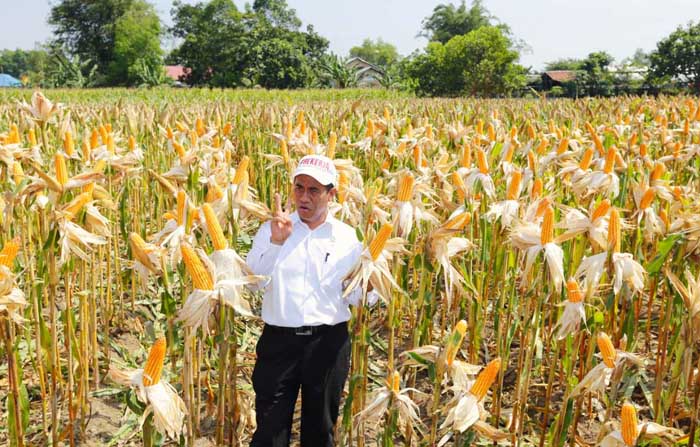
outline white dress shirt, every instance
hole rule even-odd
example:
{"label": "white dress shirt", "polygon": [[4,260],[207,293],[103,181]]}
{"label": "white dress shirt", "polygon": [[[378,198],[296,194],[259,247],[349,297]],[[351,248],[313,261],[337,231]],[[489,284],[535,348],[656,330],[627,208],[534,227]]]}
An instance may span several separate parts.
{"label": "white dress shirt", "polygon": [[[269,221],[262,225],[255,236],[252,247],[247,257],[247,263],[255,274],[268,276],[269,280],[260,284],[264,291],[262,310],[262,319],[269,324],[286,327],[313,326],[324,324],[333,325],[349,320],[351,316],[349,304],[357,305],[361,297],[361,288],[356,288],[348,297],[343,298],[343,281],[358,261],[363,249],[352,227],[328,215],[325,222],[313,230],[303,223],[296,212],[290,215],[293,226],[291,234],[281,246],[270,242],[271,226]],[[369,292],[368,303],[376,301],[375,292]]]}

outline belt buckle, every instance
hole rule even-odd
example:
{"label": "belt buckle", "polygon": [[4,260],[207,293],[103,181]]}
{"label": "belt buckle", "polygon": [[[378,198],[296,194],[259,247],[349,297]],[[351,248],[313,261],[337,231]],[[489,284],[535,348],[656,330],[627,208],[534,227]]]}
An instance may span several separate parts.
{"label": "belt buckle", "polygon": [[301,327],[295,328],[294,335],[308,336],[312,335],[312,328],[309,326],[303,326]]}

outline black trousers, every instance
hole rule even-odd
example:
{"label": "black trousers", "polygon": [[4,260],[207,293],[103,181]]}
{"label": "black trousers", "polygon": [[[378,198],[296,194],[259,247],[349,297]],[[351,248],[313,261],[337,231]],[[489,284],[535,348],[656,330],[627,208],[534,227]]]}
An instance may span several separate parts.
{"label": "black trousers", "polygon": [[302,394],[301,427],[301,447],[334,447],[334,428],[339,412],[341,394],[348,374],[350,362],[350,341],[346,322],[333,326],[326,326],[321,331],[308,335],[298,335],[266,325],[256,347],[257,359],[252,378],[255,394],[257,428],[250,445],[256,447],[276,447],[289,446],[293,414],[300,387]]}

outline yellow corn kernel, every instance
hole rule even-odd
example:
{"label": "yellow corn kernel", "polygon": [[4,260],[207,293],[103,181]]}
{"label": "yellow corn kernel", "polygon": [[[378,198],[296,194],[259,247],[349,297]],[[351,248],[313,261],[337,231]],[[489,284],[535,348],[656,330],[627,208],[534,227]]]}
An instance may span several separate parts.
{"label": "yellow corn kernel", "polygon": [[605,151],[601,141],[592,125],[588,122],[586,122],[585,125],[594,143],[596,148],[601,156],[602,155],[603,155]]}
{"label": "yellow corn kernel", "polygon": [[528,122],[527,126],[527,130],[528,138],[532,140],[533,139],[535,138],[536,134],[536,133],[535,129],[532,124]]}
{"label": "yellow corn kernel", "polygon": [[186,152],[183,146],[179,142],[173,141],[172,144],[180,159],[182,159],[186,156]]}
{"label": "yellow corn kernel", "polygon": [[334,132],[330,132],[327,148],[326,155],[331,159],[335,158],[335,153],[337,141],[337,134]]}
{"label": "yellow corn kernel", "polygon": [[30,128],[28,134],[28,139],[30,146],[35,146],[37,145],[37,141],[35,132],[33,128]]}
{"label": "yellow corn kernel", "polygon": [[54,156],[54,162],[56,175],[56,179],[61,186],[65,186],[68,181],[68,176],[66,164],[64,156],[60,153],[56,153]]}
{"label": "yellow corn kernel", "polygon": [[219,200],[224,197],[224,193],[220,186],[215,182],[209,183],[209,185],[205,199],[207,203],[211,203]]}
{"label": "yellow corn kernel", "polygon": [[511,143],[508,148],[507,151],[504,156],[503,159],[504,162],[512,163],[512,158],[514,154],[516,147],[515,141],[511,141]]}
{"label": "yellow corn kernel", "polygon": [[95,187],[95,183],[93,182],[89,182],[91,183],[86,184],[81,187],[81,191],[84,193],[88,193],[92,195],[94,191]]}
{"label": "yellow corn kernel", "polygon": [[666,170],[666,168],[664,164],[660,162],[656,162],[652,171],[650,175],[650,182],[656,181],[660,179],[665,174]]}
{"label": "yellow corn kernel", "polygon": [[250,158],[247,156],[243,156],[241,159],[239,164],[237,168],[233,179],[233,183],[238,185],[246,179],[247,171],[250,162]]}
{"label": "yellow corn kernel", "polygon": [[533,200],[537,198],[542,194],[543,190],[543,182],[541,178],[536,178],[533,183],[532,189],[531,192],[531,199]]}
{"label": "yellow corn kernel", "polygon": [[579,164],[579,168],[582,170],[587,170],[590,166],[594,152],[595,151],[591,148],[590,148],[585,151]]}
{"label": "yellow corn kernel", "polygon": [[609,199],[604,199],[594,210],[591,216],[591,223],[602,217],[606,216],[610,209],[611,203]]}
{"label": "yellow corn kernel", "polygon": [[179,132],[184,132],[187,130],[187,126],[181,122],[180,121],[176,121],[176,128],[177,128]]}
{"label": "yellow corn kernel", "polygon": [[639,433],[637,416],[635,407],[631,404],[627,402],[623,404],[621,411],[621,432],[623,440],[626,446],[635,446]]}
{"label": "yellow corn kernel", "polygon": [[543,223],[541,229],[541,245],[544,245],[553,241],[554,231],[554,212],[552,207],[548,206],[544,212],[544,216]]}
{"label": "yellow corn kernel", "polygon": [[80,211],[86,204],[92,200],[92,192],[83,192],[77,196],[70,202],[66,206],[63,210],[68,220],[72,220]]}
{"label": "yellow corn kernel", "polygon": [[420,147],[417,145],[413,147],[413,149],[412,154],[415,167],[418,168],[422,166],[422,153]]}
{"label": "yellow corn kernel", "polygon": [[565,152],[569,145],[569,139],[567,138],[563,138],[560,142],[556,151],[557,155],[561,155]]}
{"label": "yellow corn kernel", "polygon": [[311,144],[313,145],[317,145],[318,143],[318,133],[316,129],[314,127],[311,132]]}
{"label": "yellow corn kernel", "polygon": [[494,142],[496,139],[496,132],[494,127],[492,123],[489,123],[488,127],[487,128],[488,137],[490,142]]}
{"label": "yellow corn kernel", "polygon": [[20,240],[19,235],[11,240],[6,242],[4,246],[0,252],[0,264],[10,269],[19,251],[20,245]]}
{"label": "yellow corn kernel", "polygon": [[465,168],[469,168],[471,164],[471,150],[469,146],[468,145],[464,145],[462,149],[460,160],[460,166]]}
{"label": "yellow corn kernel", "polygon": [[343,204],[347,198],[349,182],[349,177],[345,171],[341,171],[339,174],[339,181],[337,193],[338,201],[341,204]]}
{"label": "yellow corn kernel", "polygon": [[203,120],[199,117],[196,120],[195,125],[195,129],[198,136],[201,137],[206,131]]}
{"label": "yellow corn kernel", "polygon": [[224,235],[220,224],[211,205],[209,203],[205,203],[202,208],[208,232],[211,238],[215,250],[222,250],[228,248],[228,243]]}
{"label": "yellow corn kernel", "polygon": [[448,340],[445,353],[445,361],[448,367],[451,367],[464,339],[467,327],[467,322],[464,320],[460,320],[455,326]]}
{"label": "yellow corn kernel", "polygon": [[616,150],[612,145],[607,151],[605,156],[604,173],[608,174],[612,173],[615,166],[616,154]]}
{"label": "yellow corn kernel", "polygon": [[665,209],[661,209],[658,214],[660,219],[661,219],[667,229],[669,226],[669,220],[668,215]]}
{"label": "yellow corn kernel", "polygon": [[186,204],[187,200],[185,192],[182,190],[178,190],[177,195],[176,201],[177,219],[177,225],[183,225],[185,217],[186,208]]}
{"label": "yellow corn kernel", "polygon": [[642,196],[641,200],[640,201],[640,209],[643,210],[647,209],[652,203],[654,199],[655,195],[654,189],[652,188],[647,188],[647,189]]}
{"label": "yellow corn kernel", "polygon": [[610,338],[606,333],[600,332],[597,336],[597,344],[600,352],[602,356],[604,362],[608,368],[614,368],[617,353],[615,347],[614,347]]}
{"label": "yellow corn kernel", "polygon": [[545,153],[548,146],[548,143],[546,139],[542,139],[536,149],[536,153],[540,155],[542,155]]}
{"label": "yellow corn kernel", "polygon": [[72,156],[74,152],[75,146],[71,131],[70,132],[69,130],[65,132],[63,143],[64,152],[69,156]]}
{"label": "yellow corn kernel", "polygon": [[488,174],[489,172],[489,168],[486,155],[484,151],[481,149],[477,149],[477,166],[481,174]]}
{"label": "yellow corn kernel", "polygon": [[303,116],[302,115],[302,119],[299,125],[300,133],[303,135],[305,135],[307,130],[307,125],[305,120],[303,120]]}
{"label": "yellow corn kernel", "polygon": [[107,145],[108,135],[106,128],[102,125],[100,125],[98,129],[101,141],[103,145]]}
{"label": "yellow corn kernel", "polygon": [[574,303],[582,302],[584,298],[584,295],[580,289],[579,285],[575,279],[570,279],[567,283],[566,288],[567,286],[568,301]]}
{"label": "yellow corn kernel", "polygon": [[457,171],[452,172],[452,182],[456,189],[458,198],[460,201],[464,201],[466,197],[466,185],[464,181]]}
{"label": "yellow corn kernel", "polygon": [[157,384],[160,382],[166,351],[166,343],[165,338],[162,337],[157,339],[150,349],[146,364],[143,371],[143,377],[142,382],[144,386],[152,386]]}
{"label": "yellow corn kernel", "polygon": [[112,128],[111,123],[107,123],[106,122],[105,127],[106,132],[110,133],[112,132]]}
{"label": "yellow corn kernel", "polygon": [[113,154],[115,153],[115,143],[114,139],[113,134],[109,133],[107,137],[107,148],[110,153]]}
{"label": "yellow corn kernel", "polygon": [[399,371],[394,371],[390,376],[388,380],[388,386],[391,391],[395,394],[398,394],[400,389],[400,376],[398,372]]}
{"label": "yellow corn kernel", "polygon": [[484,124],[482,119],[478,119],[476,123],[476,132],[478,135],[482,135],[483,133],[483,124]]}
{"label": "yellow corn kernel", "polygon": [[94,149],[98,147],[99,143],[99,134],[97,130],[93,129],[90,136],[90,149]]}
{"label": "yellow corn kernel", "polygon": [[151,250],[147,247],[146,243],[139,234],[133,232],[129,234],[129,242],[132,253],[135,259],[145,266],[150,270],[154,271],[158,268],[151,261],[148,255]]}
{"label": "yellow corn kernel", "polygon": [[21,165],[19,162],[15,161],[12,165],[12,169],[13,179],[16,185],[17,185],[23,181],[24,177],[24,173]]}
{"label": "yellow corn kernel", "polygon": [[511,175],[510,182],[508,186],[506,198],[509,200],[517,200],[520,190],[520,185],[522,177],[521,171],[515,170]]}
{"label": "yellow corn kernel", "polygon": [[471,213],[464,211],[454,216],[442,225],[442,228],[446,230],[460,230],[462,229],[471,222]]}
{"label": "yellow corn kernel", "polygon": [[618,210],[614,207],[610,212],[610,216],[608,228],[608,244],[609,248],[615,253],[619,253],[621,246],[621,226],[619,214]]}
{"label": "yellow corn kernel", "polygon": [[133,151],[136,147],[136,141],[133,135],[129,135],[128,142],[128,147],[129,151]]}
{"label": "yellow corn kernel", "polygon": [[528,168],[534,173],[536,170],[536,163],[537,159],[535,153],[531,150],[529,150],[527,155],[528,163]]}
{"label": "yellow corn kernel", "polygon": [[222,133],[224,136],[228,136],[231,132],[232,128],[232,124],[229,122],[227,122],[224,126]]}
{"label": "yellow corn kernel", "polygon": [[82,156],[84,160],[89,160],[91,151],[89,143],[87,139],[82,141],[81,148]]}
{"label": "yellow corn kernel", "polygon": [[376,261],[383,250],[393,230],[393,226],[387,223],[382,226],[376,235],[371,242],[369,248],[370,254],[373,261]]}
{"label": "yellow corn kernel", "polygon": [[406,173],[401,177],[397,193],[397,200],[400,202],[408,202],[412,198],[414,185],[415,180],[412,174]]}
{"label": "yellow corn kernel", "polygon": [[194,288],[201,290],[214,290],[214,285],[212,277],[210,273],[205,267],[201,260],[193,248],[187,243],[183,243],[181,246],[181,251],[184,263],[189,274],[192,277]]}
{"label": "yellow corn kernel", "polygon": [[470,393],[476,397],[480,401],[485,397],[487,392],[497,377],[501,366],[501,358],[499,357],[489,362],[484,369],[480,372],[470,390]]}
{"label": "yellow corn kernel", "polygon": [[174,135],[173,130],[171,126],[167,126],[166,131],[166,137],[168,140],[172,140],[174,137]]}

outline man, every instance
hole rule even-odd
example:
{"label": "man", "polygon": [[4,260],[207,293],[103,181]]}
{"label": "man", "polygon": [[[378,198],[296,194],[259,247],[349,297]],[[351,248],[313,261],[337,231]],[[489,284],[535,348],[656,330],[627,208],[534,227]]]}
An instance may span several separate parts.
{"label": "man", "polygon": [[[259,228],[246,262],[256,274],[268,276],[262,307],[262,318],[266,324],[256,347],[257,359],[252,379],[256,397],[257,428],[250,446],[289,446],[292,420],[299,389],[302,394],[301,427],[301,445],[305,447],[334,446],[334,428],[338,415],[341,395],[348,373],[350,361],[350,340],[346,323],[351,317],[349,303],[356,304],[362,296],[358,288],[347,298],[343,298],[343,280],[359,259],[362,249],[354,229],[329,215],[328,206],[335,196],[336,171],[332,161],[325,156],[312,155],[301,158],[293,176],[293,196],[296,212],[290,214],[290,199],[282,209],[280,195],[275,193],[274,218]],[[373,293],[368,302],[377,301]]]}

